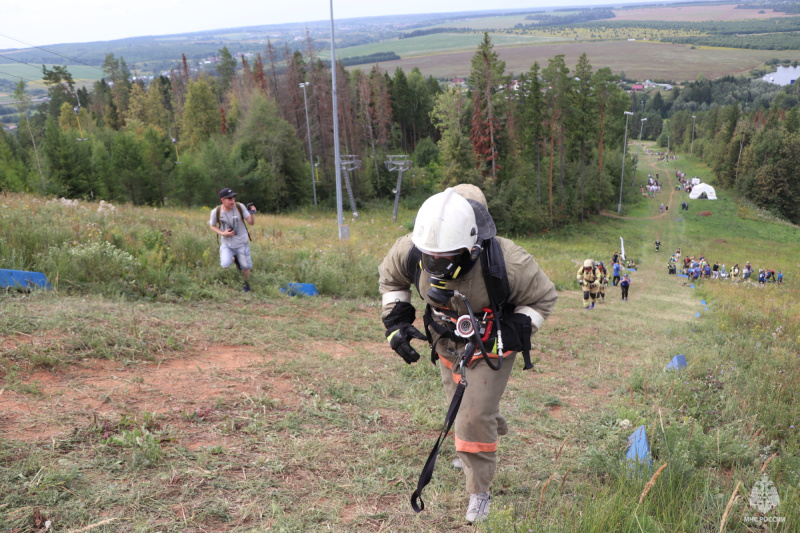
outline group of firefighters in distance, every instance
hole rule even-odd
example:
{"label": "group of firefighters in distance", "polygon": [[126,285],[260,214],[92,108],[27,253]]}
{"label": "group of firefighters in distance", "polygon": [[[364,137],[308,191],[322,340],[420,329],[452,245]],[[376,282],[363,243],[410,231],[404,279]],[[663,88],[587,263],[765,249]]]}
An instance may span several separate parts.
{"label": "group of firefighters in distance", "polygon": [[[583,291],[583,306],[584,310],[594,309],[596,303],[603,303],[605,299],[605,289],[608,284],[609,272],[602,261],[597,261],[590,259],[586,259],[577,271],[577,280]],[[631,282],[628,275],[619,275],[622,268],[620,252],[616,252],[611,259],[614,286],[620,285],[623,302],[628,300],[628,292]],[[630,270],[635,268],[635,264],[631,259],[627,265]]]}

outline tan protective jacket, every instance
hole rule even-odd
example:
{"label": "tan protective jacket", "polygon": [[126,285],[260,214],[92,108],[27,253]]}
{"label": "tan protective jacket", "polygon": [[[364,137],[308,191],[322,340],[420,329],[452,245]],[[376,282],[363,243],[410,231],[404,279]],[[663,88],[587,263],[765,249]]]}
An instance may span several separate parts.
{"label": "tan protective jacket", "polygon": [[[507,238],[494,238],[501,246],[505,262],[509,288],[507,303],[514,306],[514,312],[526,314],[531,318],[532,330],[536,332],[551,313],[558,297],[555,287],[530,254]],[[379,267],[379,287],[383,302],[382,319],[388,315],[398,301],[410,302],[414,272],[407,272],[408,255],[413,245],[410,234],[397,240]],[[491,306],[482,271],[482,266],[479,261],[462,277],[446,282],[446,289],[455,289],[466,296],[477,316],[482,308]],[[423,300],[434,307],[433,319],[438,322],[447,323],[446,319],[435,312],[436,305],[426,296],[428,274],[422,270],[420,278],[420,290]],[[468,313],[461,297],[456,296],[449,301],[448,307],[460,316]],[[455,356],[457,347],[450,340],[444,339],[437,346],[437,352],[443,355],[448,353]],[[431,341],[436,342],[437,334],[431,331],[434,337]]]}
{"label": "tan protective jacket", "polygon": [[582,265],[577,272],[577,281],[584,281],[584,290],[588,290],[593,282],[597,282],[597,284],[593,289],[599,286],[601,277],[598,268],[594,267],[592,269],[590,272],[584,272],[584,268]]}

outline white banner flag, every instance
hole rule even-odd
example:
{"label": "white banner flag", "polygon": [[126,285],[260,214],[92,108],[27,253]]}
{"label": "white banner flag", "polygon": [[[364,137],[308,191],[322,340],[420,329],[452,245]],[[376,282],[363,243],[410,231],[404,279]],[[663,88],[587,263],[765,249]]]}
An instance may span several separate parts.
{"label": "white banner flag", "polygon": [[624,262],[625,258],[625,253],[624,246],[624,242],[622,237],[620,237],[621,247],[621,258]]}

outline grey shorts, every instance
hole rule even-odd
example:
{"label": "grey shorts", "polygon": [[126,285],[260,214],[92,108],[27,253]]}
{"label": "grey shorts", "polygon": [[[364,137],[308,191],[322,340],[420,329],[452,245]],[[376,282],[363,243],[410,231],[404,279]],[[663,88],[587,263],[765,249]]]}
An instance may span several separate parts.
{"label": "grey shorts", "polygon": [[252,262],[250,253],[249,244],[244,245],[236,248],[231,248],[224,244],[220,246],[220,263],[223,269],[230,267],[233,262],[234,254],[237,258],[240,266],[243,270],[252,270]]}

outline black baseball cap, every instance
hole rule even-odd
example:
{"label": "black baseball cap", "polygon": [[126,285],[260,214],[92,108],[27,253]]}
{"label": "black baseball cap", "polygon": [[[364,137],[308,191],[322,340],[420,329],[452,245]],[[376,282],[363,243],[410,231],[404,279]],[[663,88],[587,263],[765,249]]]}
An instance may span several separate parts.
{"label": "black baseball cap", "polygon": [[219,191],[219,196],[221,199],[224,198],[230,198],[235,197],[237,193],[233,192],[230,188],[224,188]]}

